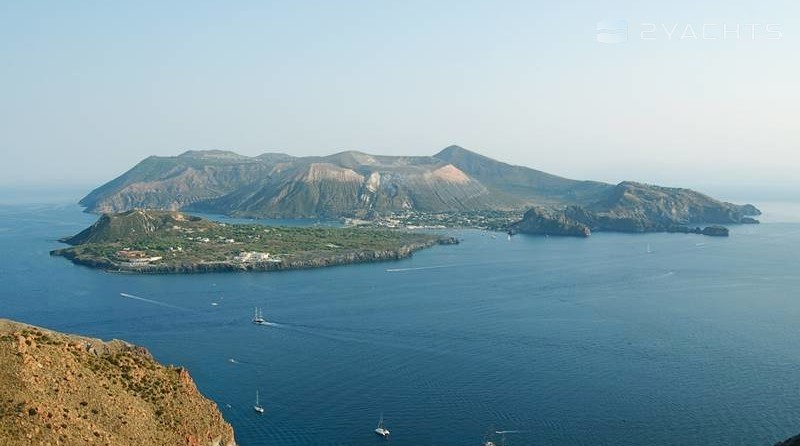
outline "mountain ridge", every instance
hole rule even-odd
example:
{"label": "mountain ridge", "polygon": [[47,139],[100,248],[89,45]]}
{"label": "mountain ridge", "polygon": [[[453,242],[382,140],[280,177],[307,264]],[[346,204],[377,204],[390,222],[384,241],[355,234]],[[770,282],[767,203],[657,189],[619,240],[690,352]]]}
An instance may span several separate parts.
{"label": "mountain ridge", "polygon": [[[556,210],[576,206],[594,214],[601,220],[630,214],[670,220],[670,223],[704,220],[708,223],[740,223],[746,215],[759,215],[756,207],[725,203],[689,189],[667,188],[636,182],[607,183],[569,179],[531,168],[498,161],[456,145],[451,145],[431,156],[398,156],[374,155],[359,151],[342,151],[326,156],[297,157],[279,153],[267,153],[254,157],[242,156],[230,151],[187,151],[175,157],[148,157],[124,174],[92,191],[79,202],[88,212],[115,213],[137,208],[195,211],[247,217],[361,217],[378,214],[411,211],[415,212],[516,211],[521,215],[525,210],[537,207],[548,207]],[[663,224],[641,223],[641,229],[662,228]]]}

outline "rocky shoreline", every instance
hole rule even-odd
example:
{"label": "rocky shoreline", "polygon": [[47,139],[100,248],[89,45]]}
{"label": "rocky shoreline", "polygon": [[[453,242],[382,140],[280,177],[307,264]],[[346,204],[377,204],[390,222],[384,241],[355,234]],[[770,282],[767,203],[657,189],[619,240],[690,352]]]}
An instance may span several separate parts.
{"label": "rocky shoreline", "polygon": [[110,272],[118,272],[142,274],[175,274],[221,272],[266,271],[278,271],[307,269],[363,263],[369,263],[404,259],[412,256],[414,252],[438,245],[450,245],[459,244],[459,240],[454,237],[442,237],[423,242],[404,245],[396,249],[376,251],[356,251],[314,258],[292,259],[284,259],[279,262],[255,262],[247,263],[230,260],[215,262],[204,262],[173,264],[162,263],[138,265],[113,261],[107,258],[98,258],[78,255],[68,248],[59,249],[51,251],[50,255],[64,257],[76,264]]}
{"label": "rocky shoreline", "polygon": [[[730,209],[720,213],[699,211],[685,211],[681,214],[675,211],[676,205],[665,206],[661,203],[637,203],[637,205],[623,208],[616,208],[612,211],[596,211],[577,206],[558,208],[540,206],[534,207],[527,211],[522,220],[509,226],[509,234],[523,233],[534,235],[589,237],[594,232],[609,232],[638,233],[659,232],[693,234],[718,237],[729,237],[729,229],[723,225],[757,224],[760,222],[748,215],[757,215],[761,212],[749,205],[742,206],[728,205]],[[698,223],[711,223],[704,227],[694,226]]]}

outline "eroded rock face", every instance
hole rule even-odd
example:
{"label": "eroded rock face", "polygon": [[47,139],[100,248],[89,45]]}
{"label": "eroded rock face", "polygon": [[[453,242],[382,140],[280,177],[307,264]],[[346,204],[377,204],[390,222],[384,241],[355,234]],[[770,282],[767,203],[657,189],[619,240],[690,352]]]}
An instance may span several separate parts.
{"label": "eroded rock face", "polygon": [[[755,224],[759,221],[751,217],[761,212],[752,205],[737,205],[719,201],[689,189],[668,188],[631,182],[623,182],[616,186],[609,196],[588,206],[568,206],[561,208],[536,207],[530,210],[521,221],[512,226],[512,231],[536,234],[563,235],[579,235],[602,231],[635,233],[650,232],[672,232],[695,233],[713,236],[728,236],[728,229],[718,225],[737,224]],[[715,224],[703,229],[689,226],[704,223]]]}
{"label": "eroded rock face", "polygon": [[702,232],[703,235],[721,237],[725,237],[729,236],[729,231],[727,228],[720,226],[710,226],[703,229]]}
{"label": "eroded rock face", "polygon": [[146,350],[121,341],[104,342],[100,340],[62,334],[0,318],[0,444],[7,446],[49,444],[72,445],[85,444],[118,445],[236,446],[232,427],[223,419],[215,404],[201,395],[186,369],[159,365]]}
{"label": "eroded rock face", "polygon": [[[725,237],[729,236],[729,229],[719,225],[714,225],[703,228],[699,227],[691,227],[674,220],[660,216],[651,216],[643,212],[634,211],[622,214],[614,214],[606,212],[596,213],[577,206],[571,206],[564,209],[557,209],[542,207],[536,207],[526,212],[522,220],[512,225],[510,229],[510,233],[523,233],[537,235],[569,236],[588,237],[593,232],[623,232],[632,233],[655,232],[691,233],[712,236]],[[745,220],[737,223],[750,223]]]}
{"label": "eroded rock face", "polygon": [[[149,157],[121,176],[92,192],[80,201],[90,212],[113,213],[139,208],[204,211],[238,216],[307,217],[337,217],[363,211],[394,211],[410,209],[429,211],[455,211],[490,208],[500,199],[480,183],[451,163],[434,157],[397,157],[375,156],[357,152],[343,152],[324,157],[292,157],[287,155],[269,154],[253,158],[240,156],[232,152],[188,152],[176,157]],[[520,200],[504,197],[501,204],[505,207]]]}
{"label": "eroded rock face", "polygon": [[600,182],[571,180],[526,167],[509,165],[454,145],[432,156],[381,156],[349,151],[322,157],[296,157],[280,154],[267,154],[253,158],[221,151],[187,152],[177,157],[149,157],[118,178],[94,190],[79,202],[90,212],[101,213],[122,212],[137,208],[198,211],[248,217],[347,217],[372,212],[391,212],[409,210],[424,212],[457,212],[481,210],[520,210],[535,206],[581,206],[596,214],[609,224],[631,231],[651,230],[649,226],[668,222],[725,224],[738,222],[742,217],[759,215],[760,211],[751,205],[741,206],[723,202],[688,189],[662,187],[633,182],[625,182],[615,185]]}
{"label": "eroded rock face", "polygon": [[513,225],[509,232],[514,233],[521,233],[541,235],[588,237],[591,235],[591,230],[588,225],[576,220],[569,212],[542,207],[536,207],[531,209],[524,215],[523,220]]}

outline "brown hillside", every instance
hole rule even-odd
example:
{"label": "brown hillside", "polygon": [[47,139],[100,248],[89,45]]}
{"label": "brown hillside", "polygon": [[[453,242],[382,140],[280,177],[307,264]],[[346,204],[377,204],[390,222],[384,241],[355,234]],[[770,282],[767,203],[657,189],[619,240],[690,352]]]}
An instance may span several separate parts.
{"label": "brown hillside", "polygon": [[59,333],[0,318],[0,444],[6,446],[53,445],[130,445],[235,446],[233,431],[230,425],[224,421],[215,404],[201,395],[185,369],[159,365],[145,349],[117,340],[109,342]]}

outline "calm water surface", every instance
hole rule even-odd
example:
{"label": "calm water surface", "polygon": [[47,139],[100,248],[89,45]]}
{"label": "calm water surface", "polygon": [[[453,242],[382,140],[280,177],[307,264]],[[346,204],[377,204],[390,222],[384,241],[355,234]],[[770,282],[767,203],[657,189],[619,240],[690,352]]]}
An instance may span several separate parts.
{"label": "calm water surface", "polygon": [[[668,234],[633,235],[599,234],[587,240],[517,236],[510,241],[481,231],[452,231],[465,240],[461,245],[434,247],[403,261],[278,273],[239,273],[178,276],[136,276],[98,272],[49,256],[59,237],[76,233],[95,220],[74,205],[0,205],[0,316],[64,331],[105,338],[121,338],[147,347],[162,362],[187,366],[203,394],[216,401],[242,445],[381,445],[372,431],[382,411],[394,445],[479,445],[488,427],[525,431],[507,436],[510,445],[768,445],[800,431],[800,330],[799,223],[774,222],[734,228],[730,239]],[[262,307],[274,326],[260,327],[249,323],[255,305]],[[257,388],[267,411],[259,417],[252,409]],[[120,297],[122,292],[151,301]]]}

